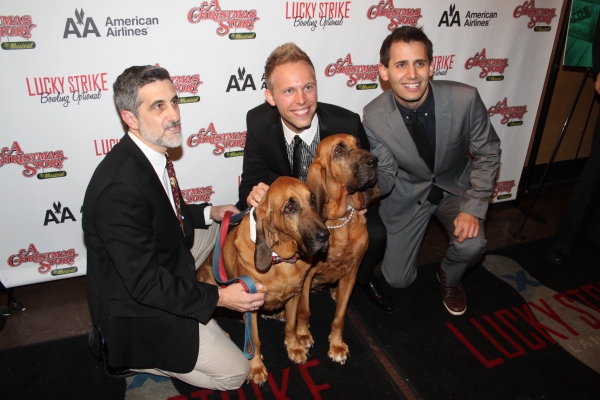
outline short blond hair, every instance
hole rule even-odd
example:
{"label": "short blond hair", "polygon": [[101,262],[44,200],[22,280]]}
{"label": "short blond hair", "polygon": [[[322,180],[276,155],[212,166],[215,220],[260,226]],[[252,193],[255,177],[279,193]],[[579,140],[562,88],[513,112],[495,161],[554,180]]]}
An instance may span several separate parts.
{"label": "short blond hair", "polygon": [[314,71],[314,67],[308,55],[293,42],[289,42],[275,48],[267,59],[265,66],[265,78],[267,89],[272,90],[272,85],[271,76],[276,66],[288,63],[292,63],[302,61],[304,61],[308,63]]}

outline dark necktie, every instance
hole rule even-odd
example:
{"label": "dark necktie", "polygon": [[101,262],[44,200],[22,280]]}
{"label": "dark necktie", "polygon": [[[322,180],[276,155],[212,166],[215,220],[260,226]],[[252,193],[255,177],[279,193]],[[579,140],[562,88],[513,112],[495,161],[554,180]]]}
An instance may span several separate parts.
{"label": "dark necktie", "polygon": [[299,135],[295,135],[294,138],[293,160],[292,171],[292,176],[299,179],[300,177],[300,173],[302,161],[302,141]]}
{"label": "dark necktie", "polygon": [[[417,148],[420,157],[425,161],[431,172],[434,172],[435,155],[429,145],[424,127],[420,122],[416,111],[412,111],[409,115],[413,128],[413,139]],[[443,190],[437,186],[433,185],[431,190],[428,196],[428,200],[431,204],[438,205],[443,197]]]}
{"label": "dark necktie", "polygon": [[165,153],[166,161],[166,166],[173,198],[177,215],[182,232],[184,232],[181,210],[181,206],[179,194],[179,189],[177,179],[175,173],[173,164],[170,159],[167,153]]}
{"label": "dark necktie", "polygon": [[425,161],[431,172],[434,170],[435,156],[431,149],[427,140],[426,132],[423,126],[418,119],[417,111],[412,111],[409,115],[413,128],[413,139],[417,148],[420,157]]}

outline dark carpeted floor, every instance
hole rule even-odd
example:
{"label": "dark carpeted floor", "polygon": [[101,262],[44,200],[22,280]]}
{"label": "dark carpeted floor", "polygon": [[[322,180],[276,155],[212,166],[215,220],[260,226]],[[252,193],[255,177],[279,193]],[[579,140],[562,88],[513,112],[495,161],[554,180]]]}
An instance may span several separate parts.
{"label": "dark carpeted floor", "polygon": [[408,289],[394,289],[393,294],[399,310],[391,315],[373,312],[362,292],[355,292],[351,305],[366,328],[407,380],[411,382],[419,397],[426,399],[467,398],[506,399],[576,399],[597,398],[600,391],[600,275],[600,250],[583,245],[566,265],[558,266],[547,261],[546,250],[552,242],[551,238],[514,246],[494,252],[486,257],[481,266],[470,271],[463,281],[468,300],[468,309],[463,316],[451,316],[442,305],[440,287],[435,276],[437,263],[419,267],[418,279]]}

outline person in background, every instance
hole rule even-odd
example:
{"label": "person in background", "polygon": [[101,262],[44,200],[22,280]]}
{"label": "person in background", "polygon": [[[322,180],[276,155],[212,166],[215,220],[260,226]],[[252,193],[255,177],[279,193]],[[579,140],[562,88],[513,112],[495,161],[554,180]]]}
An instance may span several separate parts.
{"label": "person in background", "polygon": [[[567,205],[557,228],[556,240],[548,250],[548,258],[555,264],[562,264],[568,260],[574,247],[583,241],[600,248],[600,113],[599,113],[593,133],[591,150],[577,185]],[[592,47],[592,57],[593,71],[595,78],[595,91],[600,95],[600,14],[595,29]]]}

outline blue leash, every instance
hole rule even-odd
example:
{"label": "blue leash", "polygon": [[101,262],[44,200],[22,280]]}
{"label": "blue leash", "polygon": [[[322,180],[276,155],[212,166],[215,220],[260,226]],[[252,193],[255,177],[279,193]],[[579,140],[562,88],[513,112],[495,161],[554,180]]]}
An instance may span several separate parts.
{"label": "blue leash", "polygon": [[[226,212],[221,225],[221,230],[217,237],[213,259],[213,272],[216,282],[224,287],[236,282],[240,282],[244,288],[246,292],[253,294],[257,292],[256,286],[250,277],[246,275],[227,280],[227,276],[221,256],[221,249],[225,241],[229,224],[239,222],[250,209],[249,208],[244,211],[233,216],[231,212]],[[248,359],[252,359],[254,355],[254,345],[251,332],[251,324],[252,312],[245,312],[245,336],[243,350],[244,356]],[[248,347],[252,350],[248,353]]]}

